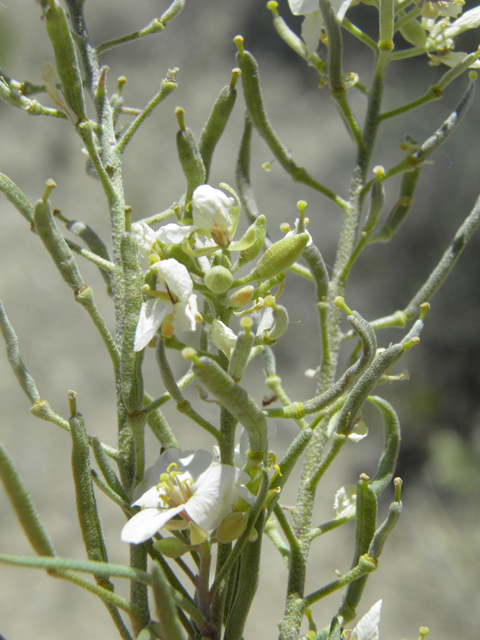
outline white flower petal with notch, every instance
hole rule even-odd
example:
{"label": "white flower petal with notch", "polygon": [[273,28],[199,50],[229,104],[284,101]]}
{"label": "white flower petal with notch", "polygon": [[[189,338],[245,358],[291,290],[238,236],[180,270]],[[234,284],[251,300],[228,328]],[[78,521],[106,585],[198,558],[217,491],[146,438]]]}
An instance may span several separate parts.
{"label": "white flower petal with notch", "polygon": [[135,353],[145,348],[155,335],[160,327],[164,319],[169,312],[172,304],[169,301],[158,298],[152,298],[142,304],[136,329],[134,348]]}

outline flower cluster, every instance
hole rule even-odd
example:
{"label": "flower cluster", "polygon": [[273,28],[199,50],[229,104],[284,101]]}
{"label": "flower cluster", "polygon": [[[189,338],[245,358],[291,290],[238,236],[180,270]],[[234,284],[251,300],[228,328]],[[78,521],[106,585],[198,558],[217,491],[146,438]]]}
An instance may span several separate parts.
{"label": "flower cluster", "polygon": [[200,544],[208,539],[208,534],[215,530],[233,510],[232,506],[240,496],[250,502],[250,495],[244,484],[249,481],[249,476],[237,468],[222,464],[215,463],[211,454],[205,450],[179,452],[175,449],[168,449],[160,456],[152,467],[147,470],[142,481],[135,489],[133,506],[142,507],[125,525],[120,538],[125,542],[136,544],[144,542],[163,528],[171,530],[189,530],[191,545]]}
{"label": "flower cluster", "polygon": [[[465,2],[461,0],[412,0],[421,9],[419,21],[412,19],[415,29],[410,24],[410,29],[401,30],[402,34],[413,44],[423,47],[433,64],[445,64],[452,67],[462,62],[468,54],[464,52],[454,52],[456,37],[465,31],[480,26],[480,7],[476,7],[466,12],[460,17]],[[304,15],[301,31],[301,35],[309,53],[313,53],[317,50],[324,27],[324,21],[320,6],[319,0],[288,0],[291,12],[295,15]],[[342,22],[348,9],[354,4],[358,4],[358,0],[332,0],[331,3],[339,22]],[[471,68],[480,68],[480,60],[471,64]],[[412,34],[413,40],[408,34]]]}

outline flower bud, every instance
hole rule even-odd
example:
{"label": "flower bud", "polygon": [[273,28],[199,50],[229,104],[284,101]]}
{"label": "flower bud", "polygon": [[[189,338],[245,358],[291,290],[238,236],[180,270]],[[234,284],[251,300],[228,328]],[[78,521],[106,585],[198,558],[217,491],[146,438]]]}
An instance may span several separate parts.
{"label": "flower bud", "polygon": [[310,239],[310,235],[306,232],[295,235],[290,235],[273,244],[265,253],[259,261],[256,267],[252,273],[257,277],[263,279],[269,279],[288,270],[302,254]]}
{"label": "flower bud", "polygon": [[190,547],[174,537],[170,537],[159,540],[156,540],[153,545],[155,549],[165,556],[169,558],[177,558],[183,555],[189,551]]}
{"label": "flower bud", "polygon": [[218,542],[225,544],[233,541],[242,535],[246,528],[248,521],[248,513],[233,512],[226,517],[217,529],[217,535],[216,535]]}
{"label": "flower bud", "polygon": [[205,284],[213,293],[220,294],[226,292],[231,286],[233,281],[233,277],[230,271],[226,268],[222,266],[214,266],[205,274]]}
{"label": "flower bud", "polygon": [[254,291],[254,287],[251,285],[246,285],[233,293],[230,297],[232,304],[236,307],[241,307],[249,303],[252,299]]}

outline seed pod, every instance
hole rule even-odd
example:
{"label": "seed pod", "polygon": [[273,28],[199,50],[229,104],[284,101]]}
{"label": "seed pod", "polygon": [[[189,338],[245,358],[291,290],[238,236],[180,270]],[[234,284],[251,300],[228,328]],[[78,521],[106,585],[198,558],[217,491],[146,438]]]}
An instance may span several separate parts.
{"label": "seed pod", "polygon": [[35,229],[51,256],[64,280],[72,290],[77,291],[84,285],[83,279],[71,251],[57,226],[52,213],[49,201],[45,199],[37,201],[35,205],[34,217]]}
{"label": "seed pod", "polygon": [[252,54],[248,51],[243,49],[243,44],[236,38],[235,40],[240,49],[237,55],[237,61],[242,73],[242,81],[247,108],[255,126],[260,134],[266,141],[269,146],[280,163],[290,174],[299,169],[298,168],[288,151],[278,137],[270,123],[265,109],[260,82],[258,65]]}
{"label": "seed pod", "polygon": [[[201,133],[198,147],[205,167],[205,182],[207,182],[209,177],[211,162],[214,150],[224,130],[236,100],[236,88],[227,85],[223,87],[214,105],[206,123]],[[241,73],[237,70],[237,76]]]}
{"label": "seed pod", "polygon": [[228,373],[237,383],[241,378],[248,362],[250,354],[254,344],[255,336],[254,332],[248,331],[248,333],[242,330],[237,337],[236,343],[231,355],[228,369]]}
{"label": "seed pod", "polygon": [[4,193],[6,197],[31,225],[33,222],[34,209],[32,205],[23,193],[13,181],[1,172],[0,175],[0,190]]}
{"label": "seed pod", "polygon": [[0,477],[4,485],[5,490],[9,497],[13,505],[21,525],[29,541],[36,553],[42,556],[55,556],[55,551],[51,540],[45,528],[33,503],[32,498],[27,489],[13,461],[0,442]]}
{"label": "seed pod", "polygon": [[393,477],[399,452],[401,435],[399,419],[393,407],[385,400],[377,396],[369,396],[368,400],[378,408],[384,421],[385,437],[384,451],[380,459],[377,472],[371,484],[371,485],[377,496],[379,496],[390,482]]}
{"label": "seed pod", "polygon": [[185,212],[186,212],[192,200],[193,192],[197,187],[205,183],[206,171],[198,146],[193,133],[190,128],[184,126],[183,117],[183,109],[177,108],[176,113],[180,123],[180,128],[176,135],[177,150],[182,168],[187,181],[187,189],[185,199]]}
{"label": "seed pod", "polygon": [[[375,492],[369,483],[368,476],[362,474],[357,484],[356,511],[356,535],[354,556],[352,564],[352,568],[358,565],[361,556],[367,554],[375,534],[377,515],[377,500]],[[360,601],[368,576],[368,574],[356,580],[349,585],[346,592],[343,605],[355,609]]]}
{"label": "seed pod", "polygon": [[193,366],[193,371],[199,381],[242,425],[248,433],[250,449],[254,454],[266,451],[267,447],[267,427],[265,415],[248,393],[233,380],[215,361],[208,357],[202,355]]}
{"label": "seed pod", "polygon": [[343,42],[340,24],[335,11],[330,2],[325,0],[320,0],[320,8],[323,17],[328,38],[328,72],[330,87],[332,93],[337,93],[345,91],[342,68],[343,52]]}
{"label": "seed pod", "polygon": [[240,252],[239,258],[234,266],[235,271],[245,264],[251,261],[257,257],[261,251],[264,245],[266,237],[266,219],[264,215],[260,215],[256,219],[254,223],[255,235],[255,239],[252,245],[246,249]]}
{"label": "seed pod", "polygon": [[53,47],[56,63],[57,72],[60,79],[66,101],[79,120],[87,119],[85,100],[81,75],[74,43],[63,8],[53,0],[51,0],[45,14],[45,20],[47,32]]}
{"label": "seed pod", "polygon": [[[92,483],[88,440],[83,415],[76,413],[69,418],[72,441],[72,471],[75,489],[78,518],[85,546],[89,560],[108,562],[107,553]],[[96,577],[98,583],[110,582],[103,577]]]}
{"label": "seed pod", "polygon": [[286,236],[271,246],[261,258],[252,272],[257,278],[266,280],[286,271],[300,258],[310,238],[309,233],[301,233],[294,235]]}
{"label": "seed pod", "polygon": [[[88,225],[80,221],[71,221],[56,213],[56,214],[65,224],[68,230],[82,239],[90,250],[98,256],[106,261],[111,262],[111,258],[108,250],[105,244],[95,231]],[[107,286],[107,292],[111,293],[110,277],[107,271],[99,267],[100,272]]]}
{"label": "seed pod", "polygon": [[385,223],[379,227],[372,237],[370,242],[384,242],[389,241],[394,234],[405,219],[410,210],[420,173],[422,167],[415,167],[412,171],[408,171],[403,174],[398,200],[393,207]]}

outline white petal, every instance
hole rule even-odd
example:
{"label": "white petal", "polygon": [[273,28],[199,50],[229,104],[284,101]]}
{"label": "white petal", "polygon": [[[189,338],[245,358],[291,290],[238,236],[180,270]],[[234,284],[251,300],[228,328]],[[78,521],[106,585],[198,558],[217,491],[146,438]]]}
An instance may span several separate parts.
{"label": "white petal", "polygon": [[312,53],[317,50],[320,38],[322,26],[323,26],[323,19],[321,11],[317,10],[307,15],[302,23],[301,34],[309,52]]}
{"label": "white petal", "polygon": [[217,527],[221,522],[231,511],[231,507],[238,497],[240,483],[248,480],[248,476],[236,468],[226,465],[212,465],[198,480],[194,487],[194,494],[185,506],[185,510],[194,522],[209,532]]}
{"label": "white petal", "polygon": [[476,28],[480,26],[480,6],[478,6],[466,12],[445,29],[445,34],[447,38],[453,38],[465,31],[471,29]]}
{"label": "white petal", "polygon": [[140,351],[147,346],[150,341],[155,335],[157,331],[160,327],[171,306],[168,301],[157,298],[153,298],[142,304],[136,330],[134,347],[134,351]]}
{"label": "white petal", "polygon": [[223,192],[208,185],[201,185],[194,190],[192,200],[192,214],[195,227],[206,231],[211,230],[214,226],[226,230],[230,227],[231,223],[230,211],[234,203],[234,199],[228,196]]}
{"label": "white petal", "polygon": [[273,326],[274,322],[273,311],[273,307],[264,307],[263,313],[259,324],[257,330],[257,335],[260,336],[266,332],[268,332]]}
{"label": "white petal", "polygon": [[353,0],[343,0],[345,1],[340,0],[340,5],[337,11],[337,17],[340,23],[344,20],[343,19]]}
{"label": "white petal", "polygon": [[379,600],[361,619],[351,633],[350,640],[378,640],[379,636],[379,632],[378,627],[380,619],[382,600]]}
{"label": "white petal", "polygon": [[180,244],[184,238],[191,234],[195,229],[194,225],[184,226],[174,223],[170,223],[163,226],[155,232],[156,240],[166,244]]}
{"label": "white petal", "polygon": [[138,246],[140,254],[145,258],[148,259],[152,252],[154,243],[156,239],[155,232],[149,226],[144,223],[134,223],[131,228]]}
{"label": "white petal", "polygon": [[334,510],[336,519],[355,515],[356,507],[356,485],[349,485],[345,487],[342,487],[336,492],[334,500]]}
{"label": "white petal", "polygon": [[304,15],[315,11],[319,9],[319,0],[288,0],[289,5],[290,9],[294,15]]}
{"label": "white petal", "polygon": [[193,294],[184,302],[179,302],[174,305],[173,308],[174,319],[178,324],[181,330],[188,331],[194,331],[196,328],[196,316],[198,315],[197,298],[195,294]]}
{"label": "white petal", "polygon": [[133,544],[139,544],[147,540],[156,533],[168,522],[176,515],[182,511],[184,507],[181,505],[178,507],[161,511],[154,509],[143,509],[132,517],[125,525],[121,533],[121,541]]}
{"label": "white petal", "polygon": [[181,301],[186,301],[192,293],[193,287],[191,278],[186,267],[182,264],[173,258],[170,258],[156,263],[153,267],[159,278],[164,280],[170,291]]}

